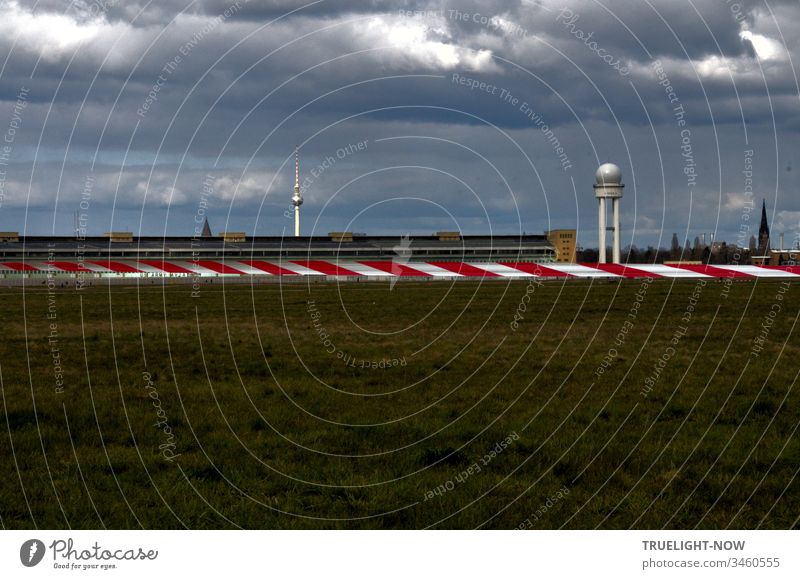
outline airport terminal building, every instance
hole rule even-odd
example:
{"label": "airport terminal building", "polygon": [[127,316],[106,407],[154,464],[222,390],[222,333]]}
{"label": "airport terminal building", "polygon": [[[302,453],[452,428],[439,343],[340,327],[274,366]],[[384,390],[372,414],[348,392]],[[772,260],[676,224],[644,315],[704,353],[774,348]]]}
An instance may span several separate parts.
{"label": "airport terminal building", "polygon": [[206,226],[203,235],[192,237],[139,237],[127,232],[109,233],[99,237],[61,237],[21,236],[14,232],[0,233],[0,274],[5,279],[21,278],[32,279],[48,277],[93,279],[120,277],[163,278],[278,275],[373,276],[411,275],[415,271],[422,276],[466,275],[473,273],[471,264],[504,262],[526,264],[544,264],[556,261],[556,250],[546,235],[520,235],[472,236],[449,232],[418,236],[374,236],[344,232],[333,232],[326,236],[302,237],[252,237],[245,234],[227,232],[214,237]]}

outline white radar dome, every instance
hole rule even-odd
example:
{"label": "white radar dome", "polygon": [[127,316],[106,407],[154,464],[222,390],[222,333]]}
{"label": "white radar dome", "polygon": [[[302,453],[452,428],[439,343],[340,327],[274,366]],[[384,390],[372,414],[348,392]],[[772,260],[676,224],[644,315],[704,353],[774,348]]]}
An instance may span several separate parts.
{"label": "white radar dome", "polygon": [[610,163],[605,163],[599,167],[596,173],[596,181],[598,185],[616,185],[621,184],[622,176],[621,170],[617,165]]}

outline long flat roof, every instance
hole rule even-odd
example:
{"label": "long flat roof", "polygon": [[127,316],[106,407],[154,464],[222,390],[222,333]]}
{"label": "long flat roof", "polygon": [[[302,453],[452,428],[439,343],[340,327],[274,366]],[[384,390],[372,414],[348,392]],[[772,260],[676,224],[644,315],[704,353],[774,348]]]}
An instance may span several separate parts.
{"label": "long flat roof", "polygon": [[399,244],[412,249],[421,249],[429,247],[480,248],[550,247],[550,243],[544,235],[465,235],[458,239],[440,239],[438,235],[413,235],[406,239],[402,236],[385,236],[353,235],[352,240],[342,241],[335,240],[328,236],[310,236],[296,237],[262,236],[248,237],[243,241],[232,241],[217,237],[187,237],[169,236],[165,237],[145,236],[133,237],[131,242],[115,241],[103,236],[80,238],[65,236],[20,236],[18,241],[0,241],[0,251],[17,251],[21,249],[37,251],[113,250],[151,250],[155,251],[213,249],[219,250],[283,249],[343,249],[351,247],[382,249],[392,249]]}

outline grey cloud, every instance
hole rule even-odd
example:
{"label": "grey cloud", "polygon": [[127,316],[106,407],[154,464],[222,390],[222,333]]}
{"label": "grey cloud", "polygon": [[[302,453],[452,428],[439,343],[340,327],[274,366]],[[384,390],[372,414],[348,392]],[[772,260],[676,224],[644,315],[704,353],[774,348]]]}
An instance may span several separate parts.
{"label": "grey cloud", "polygon": [[[721,235],[735,235],[738,216],[729,201],[741,188],[742,150],[757,150],[757,193],[776,205],[776,226],[790,229],[796,211],[797,161],[797,87],[790,59],[800,58],[800,7],[794,2],[741,1],[740,21],[724,0],[698,0],[693,3],[709,29],[686,1],[616,2],[611,14],[594,1],[576,0],[565,4],[580,19],[575,23],[605,51],[629,65],[631,74],[621,75],[556,19],[563,4],[550,1],[320,2],[269,25],[301,2],[247,2],[229,19],[196,36],[232,2],[109,2],[102,21],[92,19],[97,5],[86,0],[65,10],[63,2],[37,3],[37,16],[64,14],[74,20],[63,39],[34,34],[42,24],[24,13],[34,2],[4,3],[5,21],[25,24],[12,52],[13,33],[0,39],[9,57],[0,82],[0,136],[11,118],[18,87],[30,87],[29,101],[14,143],[0,225],[8,229],[24,220],[24,199],[31,203],[28,227],[49,231],[56,192],[60,198],[56,226],[67,230],[90,163],[95,161],[95,226],[100,229],[121,215],[133,227],[141,221],[150,233],[166,230],[185,233],[205,173],[215,174],[218,195],[212,208],[216,216],[264,232],[283,230],[285,195],[291,184],[291,167],[286,164],[294,144],[302,144],[303,169],[308,171],[342,146],[364,138],[375,144],[363,154],[348,157],[314,181],[303,209],[309,224],[319,216],[321,229],[339,229],[368,204],[416,194],[441,202],[468,228],[513,231],[580,224],[582,243],[592,244],[593,201],[589,187],[595,164],[612,158],[624,167],[628,187],[623,216],[629,240],[640,246],[688,229],[688,237],[717,226]],[[699,176],[690,204],[673,105],[654,73],[649,54],[662,62],[689,123]],[[426,232],[450,219],[412,202],[402,211],[408,223],[393,226],[386,214],[373,213],[375,227]],[[379,141],[403,135],[428,136],[474,147],[496,164],[513,192],[521,213],[520,223],[503,180],[456,145],[421,139]],[[463,185],[426,170],[386,171],[358,180],[365,172],[397,165],[430,165],[457,176],[481,194],[489,218]],[[564,172],[541,121],[570,157],[571,168]],[[454,73],[496,88],[495,94],[453,83]],[[353,179],[357,180],[322,211],[328,196]],[[178,55],[182,61],[165,75],[164,66]],[[768,52],[785,41],[786,57]],[[449,11],[480,15],[479,19],[453,17]],[[109,214],[116,193],[118,215]],[[437,13],[405,16],[413,10]]]}

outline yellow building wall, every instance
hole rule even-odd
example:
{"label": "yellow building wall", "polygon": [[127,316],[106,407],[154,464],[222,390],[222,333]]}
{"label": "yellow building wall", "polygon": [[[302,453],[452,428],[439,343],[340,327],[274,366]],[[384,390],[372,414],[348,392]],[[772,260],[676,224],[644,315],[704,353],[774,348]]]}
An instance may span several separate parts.
{"label": "yellow building wall", "polygon": [[547,239],[554,246],[556,253],[556,261],[566,263],[574,263],[576,259],[576,230],[572,229],[559,229],[546,232]]}

